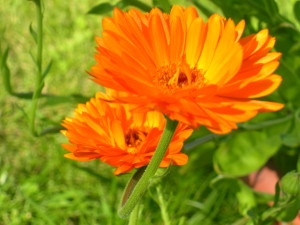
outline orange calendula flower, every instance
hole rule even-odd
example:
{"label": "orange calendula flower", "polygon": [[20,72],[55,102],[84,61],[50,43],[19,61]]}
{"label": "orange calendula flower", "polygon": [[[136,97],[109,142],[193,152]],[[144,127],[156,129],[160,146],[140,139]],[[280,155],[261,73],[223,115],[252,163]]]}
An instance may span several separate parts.
{"label": "orange calendula flower", "polygon": [[[116,175],[127,172],[135,168],[139,168],[148,164],[157,146],[165,124],[165,119],[161,113],[153,111],[147,113],[131,112],[131,106],[127,104],[109,103],[110,97],[100,92],[86,104],[79,104],[75,111],[75,117],[69,117],[64,120],[63,126],[68,130],[61,131],[69,140],[70,144],[64,144],[63,147],[71,152],[65,155],[65,157],[76,160],[83,161],[91,160],[99,158],[100,160],[117,168],[114,173]],[[186,164],[188,159],[187,155],[180,152],[184,142],[191,134],[193,129],[187,129],[187,125],[179,124],[173,138],[159,167],[166,167],[171,163],[177,165],[181,165]]]}
{"label": "orange calendula flower", "polygon": [[255,100],[253,99],[265,96],[273,92],[280,85],[282,78],[278,75],[273,74],[279,64],[278,60],[282,54],[275,52],[269,52],[275,44],[275,38],[269,36],[267,28],[255,34],[241,38],[245,24],[243,20],[236,25],[231,19],[227,20],[219,15],[214,14],[205,23],[194,7],[183,8],[175,5],[169,14],[162,13],[159,9],[155,8],[149,13],[143,13],[135,9],[130,9],[127,13],[115,8],[112,18],[107,17],[103,19],[103,32],[102,37],[96,37],[98,52],[95,56],[97,63],[90,71],[94,81],[106,87],[129,93],[129,96],[116,98],[116,100],[137,105],[138,110],[146,111],[151,109],[160,111],[173,120],[177,120],[195,127],[203,125],[215,133],[226,133],[237,127],[236,123],[245,121],[255,116],[258,112],[275,111],[282,108],[283,104]]}

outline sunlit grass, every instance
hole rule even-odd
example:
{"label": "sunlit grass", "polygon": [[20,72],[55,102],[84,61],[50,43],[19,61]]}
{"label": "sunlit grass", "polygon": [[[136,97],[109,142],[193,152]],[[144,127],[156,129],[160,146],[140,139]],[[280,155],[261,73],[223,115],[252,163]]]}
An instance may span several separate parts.
{"label": "sunlit grass", "polygon": [[[123,189],[131,174],[114,177],[112,168],[97,161],[77,162],[62,157],[66,151],[59,145],[68,141],[59,133],[33,138],[29,131],[27,113],[30,107],[30,100],[17,98],[6,93],[1,80],[0,85],[0,225],[15,224],[105,224],[112,225],[124,224],[128,222],[118,218],[116,213]],[[39,130],[58,124],[64,118],[71,115],[78,102],[84,102],[84,97],[92,97],[96,91],[102,90],[99,86],[89,80],[86,72],[94,63],[93,55],[95,51],[94,35],[101,35],[101,16],[86,15],[90,8],[103,1],[54,1],[45,1],[44,24],[44,66],[53,59],[53,66],[47,78],[43,93],[58,96],[54,98],[45,97],[40,100],[37,118]],[[157,181],[161,186],[171,224],[209,225],[221,224],[247,224],[241,208],[241,203],[236,197],[238,185],[233,182],[220,181],[214,184],[210,182],[218,176],[213,167],[214,154],[221,142],[226,141],[228,136],[214,138],[208,142],[187,151],[190,157],[188,165],[181,167],[172,167],[170,174]],[[8,65],[11,71],[12,88],[19,93],[32,91],[34,87],[35,66],[30,54],[34,54],[36,47],[29,31],[29,24],[36,26],[34,4],[28,1],[0,0],[0,38],[2,50],[9,46]],[[279,50],[284,52],[283,59],[284,63],[278,73],[288,80],[283,82],[283,87],[271,97],[286,103],[287,109],[277,114],[260,116],[249,123],[254,123],[286,116],[287,112],[294,112],[300,108],[297,102],[298,90],[293,85],[299,77],[299,48],[290,46],[291,41],[271,27],[272,35],[278,34]],[[162,217],[158,202],[156,188],[152,186],[143,201],[140,224],[162,224]],[[288,145],[286,139],[272,159],[283,174],[295,168],[300,145]],[[298,30],[300,26],[292,12],[295,0],[286,1],[278,0],[280,14],[290,20]],[[261,131],[274,134],[280,137],[284,134],[289,136],[293,131],[293,127],[289,123],[285,129],[278,125]],[[219,1],[205,1],[200,2],[210,11],[224,14],[221,8],[217,6]],[[257,197],[261,212],[268,208],[266,203],[274,198],[269,196]],[[201,128],[190,140],[196,139],[209,133]],[[192,5],[191,1],[175,1],[171,3],[180,3],[185,6]],[[293,43],[300,37],[295,33]],[[143,1],[150,5],[152,1]],[[205,13],[199,14],[206,17]]]}

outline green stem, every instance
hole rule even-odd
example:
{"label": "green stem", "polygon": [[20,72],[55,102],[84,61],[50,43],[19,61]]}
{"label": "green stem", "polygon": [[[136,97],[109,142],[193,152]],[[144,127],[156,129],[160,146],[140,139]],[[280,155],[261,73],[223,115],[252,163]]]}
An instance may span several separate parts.
{"label": "green stem", "polygon": [[[240,131],[259,130],[279,124],[284,123],[290,120],[294,117],[294,114],[290,114],[284,117],[272,120],[266,121],[260,123],[254,124],[239,124],[239,127],[243,129],[245,129]],[[200,145],[210,141],[218,138],[223,137],[227,134],[223,135],[215,134],[209,134],[184,145],[184,150],[187,151],[188,151]],[[296,116],[297,114],[297,110],[295,114]]]}
{"label": "green stem", "polygon": [[133,210],[131,214],[130,213],[129,221],[128,225],[138,225],[138,221],[139,215],[140,204],[137,204],[135,208]]}
{"label": "green stem", "polygon": [[35,88],[32,99],[32,102],[30,114],[30,119],[29,123],[31,133],[36,136],[38,135],[35,128],[35,120],[36,114],[39,98],[40,97],[43,86],[42,66],[42,62],[43,42],[43,16],[41,2],[39,1],[34,1],[36,6],[37,22],[37,49],[36,64],[37,68],[36,81]]}
{"label": "green stem", "polygon": [[292,119],[294,115],[295,114],[290,114],[284,117],[272,120],[265,121],[257,124],[240,124],[239,126],[242,128],[246,129],[247,131],[252,130],[260,130],[264,128],[279,124],[284,123]]}
{"label": "green stem", "polygon": [[[133,185],[130,185],[130,181],[125,190],[119,211],[118,213],[121,218],[125,218],[129,216],[132,211],[139,201],[140,199],[147,189],[150,180],[155,174],[166,152],[171,141],[177,126],[179,122],[171,120],[166,116],[166,124],[160,140],[155,152],[149,164],[137,182],[133,182]],[[136,180],[136,176],[134,174],[135,178]]]}

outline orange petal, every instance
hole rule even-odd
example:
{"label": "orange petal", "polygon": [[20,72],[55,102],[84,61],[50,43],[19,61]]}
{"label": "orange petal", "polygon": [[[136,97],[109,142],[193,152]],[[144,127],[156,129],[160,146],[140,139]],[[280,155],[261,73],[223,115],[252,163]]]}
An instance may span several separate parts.
{"label": "orange petal", "polygon": [[221,23],[222,17],[217,14],[213,14],[209,19],[207,23],[208,28],[206,37],[204,45],[197,67],[206,71],[210,65],[211,62],[215,53],[215,50],[217,46],[221,33],[222,27],[221,28]]}
{"label": "orange petal", "polygon": [[184,13],[186,20],[187,29],[189,29],[189,27],[196,18],[198,18],[198,14],[197,10],[193,7],[190,6],[185,9]]}
{"label": "orange petal", "polygon": [[184,50],[185,45],[186,33],[186,25],[183,20],[184,20],[184,16],[183,11],[181,7],[176,7],[174,6],[171,11],[170,16],[170,64],[174,63],[176,64],[180,63]]}
{"label": "orange petal", "polygon": [[149,23],[151,39],[154,52],[159,67],[163,66],[168,64],[169,58],[169,53],[168,48],[169,50],[170,37],[169,30],[168,30],[166,22],[163,17],[161,11],[157,9],[153,9],[151,12],[150,25]]}
{"label": "orange petal", "polygon": [[275,91],[281,83],[282,79],[280,76],[276,75],[271,75],[265,79],[252,82],[239,89],[236,89],[230,92],[230,91],[226,93],[221,94],[224,96],[238,98],[256,98],[265,96]]}
{"label": "orange petal", "polygon": [[188,30],[187,36],[186,49],[186,60],[189,65],[193,68],[196,64],[197,63],[202,51],[203,46],[205,41],[206,31],[206,27],[202,19],[200,18],[196,18],[198,19],[193,20]]}

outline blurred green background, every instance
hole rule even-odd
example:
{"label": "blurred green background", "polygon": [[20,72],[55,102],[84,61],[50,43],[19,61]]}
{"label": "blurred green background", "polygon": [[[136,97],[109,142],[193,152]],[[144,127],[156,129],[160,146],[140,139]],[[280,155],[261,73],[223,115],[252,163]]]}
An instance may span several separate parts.
{"label": "blurred green background", "polygon": [[[125,10],[134,7],[145,10],[156,6],[167,12],[174,3],[186,6],[195,5],[202,17],[207,18],[213,13],[218,13],[237,22],[242,19],[246,20],[245,35],[257,32],[261,29],[268,28],[271,35],[277,38],[275,50],[283,53],[280,67],[277,71],[283,78],[283,83],[278,91],[265,99],[284,103],[286,107],[278,112],[262,114],[245,124],[241,124],[239,129],[228,135],[220,136],[212,135],[204,128],[195,131],[183,150],[189,154],[189,163],[181,167],[172,166],[170,174],[154,181],[162,188],[159,193],[153,184],[143,199],[141,224],[164,224],[167,215],[172,224],[204,225],[251,224],[270,208],[267,203],[273,199],[272,195],[256,193],[239,179],[261,168],[265,165],[276,169],[280,176],[292,170],[296,170],[299,156],[300,134],[300,1],[292,0],[225,0],[191,0],[103,1],[63,1],[44,1],[44,69],[51,60],[52,67],[45,81],[45,85],[37,114],[37,126],[39,131],[58,125],[67,116],[71,116],[74,109],[79,102],[84,102],[102,88],[90,80],[86,72],[94,63],[95,44],[94,37],[101,34],[101,19],[105,16],[111,16],[111,10],[115,5]],[[28,113],[31,102],[22,95],[14,96],[7,93],[3,79],[4,70],[2,68],[0,84],[0,224],[106,224],[110,225],[127,224],[126,220],[119,219],[116,213],[123,189],[131,174],[116,177],[112,174],[113,168],[97,161],[81,162],[73,161],[62,157],[66,152],[60,145],[68,141],[61,133],[48,134],[34,138],[28,130]],[[33,59],[37,48],[29,30],[29,26],[36,27],[36,14],[34,2],[25,0],[0,0],[0,45],[2,67],[4,62],[9,68],[12,88],[17,94],[33,92],[36,69]],[[296,215],[300,203],[298,199],[292,208],[272,216],[260,224],[273,224],[275,219],[289,221]],[[162,197],[166,203],[165,207],[159,204]],[[7,60],[4,55],[7,47],[9,50]]]}

